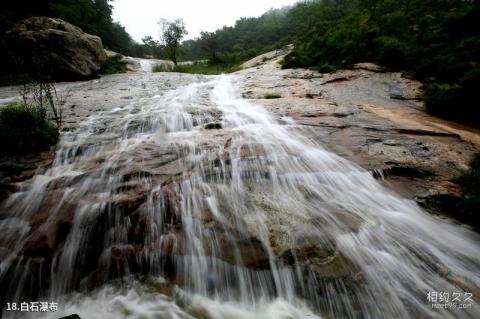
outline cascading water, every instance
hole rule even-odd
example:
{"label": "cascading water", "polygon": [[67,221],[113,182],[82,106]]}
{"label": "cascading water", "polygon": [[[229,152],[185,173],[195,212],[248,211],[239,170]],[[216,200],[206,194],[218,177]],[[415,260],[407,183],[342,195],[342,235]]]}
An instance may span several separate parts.
{"label": "cascading water", "polygon": [[141,70],[144,72],[151,72],[152,70],[152,64],[150,60],[145,59],[141,59],[140,62]]}
{"label": "cascading water", "polygon": [[[480,318],[480,309],[475,301],[469,309],[434,309],[427,299],[427,292],[472,293],[476,299],[480,282],[480,260],[478,236],[469,231],[427,215],[415,203],[401,198],[382,187],[369,173],[328,151],[307,137],[307,129],[286,118],[278,121],[260,107],[238,97],[233,88],[238,76],[213,77],[161,94],[132,101],[129,105],[92,115],[74,131],[64,133],[51,169],[34,177],[3,203],[0,218],[1,285],[5,302],[52,300],[59,302],[59,311],[42,313],[42,319],[77,313],[83,318],[432,318]],[[26,316],[39,317],[39,313],[3,312],[8,317]]]}

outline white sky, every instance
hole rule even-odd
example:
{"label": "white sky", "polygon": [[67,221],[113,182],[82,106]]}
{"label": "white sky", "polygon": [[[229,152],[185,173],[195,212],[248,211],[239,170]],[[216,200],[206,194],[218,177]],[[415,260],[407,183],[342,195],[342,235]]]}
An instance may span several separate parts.
{"label": "white sky", "polygon": [[114,0],[113,5],[113,17],[114,21],[119,21],[136,41],[140,41],[143,36],[150,35],[158,40],[158,27],[157,23],[160,17],[170,19],[183,18],[188,32],[186,39],[191,39],[197,37],[201,31],[213,31],[226,25],[231,26],[239,17],[257,17],[272,8],[278,8],[295,3],[299,0],[196,0]]}

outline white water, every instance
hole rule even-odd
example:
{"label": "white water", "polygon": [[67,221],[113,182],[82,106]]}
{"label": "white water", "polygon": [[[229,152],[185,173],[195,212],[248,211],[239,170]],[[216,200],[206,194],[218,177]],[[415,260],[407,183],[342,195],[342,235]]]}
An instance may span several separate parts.
{"label": "white water", "polygon": [[142,71],[147,72],[152,72],[152,62],[151,64],[150,60],[142,59],[140,60],[140,64]]}
{"label": "white water", "polygon": [[[0,229],[9,244],[0,264],[2,277],[11,269],[7,296],[17,301],[28,288],[26,272],[34,261],[26,257],[15,263],[30,235],[29,221],[52,190],[52,181],[66,181],[67,186],[55,189],[59,203],[52,206],[47,224],[61,214],[65,202],[75,202],[74,222],[60,254],[53,259],[51,285],[45,284],[43,292],[49,298],[60,302],[61,312],[44,314],[50,319],[77,312],[83,318],[318,318],[322,317],[355,318],[480,318],[480,309],[475,302],[470,309],[433,309],[425,297],[428,292],[470,292],[480,286],[480,261],[478,236],[462,228],[445,223],[424,213],[415,203],[401,198],[381,186],[369,173],[328,151],[305,137],[305,128],[280,124],[262,108],[240,98],[234,89],[235,77],[222,76],[176,89],[165,94],[138,99],[126,107],[93,115],[74,132],[65,133],[52,169],[36,178],[23,192],[12,195],[3,206],[7,216],[0,221]],[[101,247],[95,267],[96,271],[112,272],[112,247],[142,246],[134,258],[150,279],[157,280],[173,266],[175,275],[174,293],[169,297],[140,280],[127,278],[125,283],[111,282],[88,294],[71,294],[71,290],[80,288],[76,267],[85,267],[85,259],[91,258],[90,241],[98,241]],[[168,169],[179,173],[172,184],[162,185],[155,177],[141,176],[133,181],[147,191],[147,199],[136,213],[145,220],[141,235],[131,238],[130,233],[139,227],[134,217],[109,206],[109,199],[119,195],[119,185],[125,186],[124,175],[132,169],[159,173],[166,168],[157,161],[167,154],[178,157]],[[250,256],[244,251],[259,251],[266,256],[264,265],[249,265]],[[203,130],[203,124],[219,120],[219,115],[223,124],[223,130]],[[113,271],[124,277],[137,271],[122,263],[122,269]],[[104,215],[109,216],[101,233],[105,238],[99,237],[96,226]],[[206,210],[212,216],[206,221],[200,217]],[[306,250],[314,252],[303,258]]]}
{"label": "white water", "polygon": [[141,69],[143,72],[148,72],[146,73],[152,72],[153,64],[152,66],[152,61],[148,59],[139,59],[140,63]]}

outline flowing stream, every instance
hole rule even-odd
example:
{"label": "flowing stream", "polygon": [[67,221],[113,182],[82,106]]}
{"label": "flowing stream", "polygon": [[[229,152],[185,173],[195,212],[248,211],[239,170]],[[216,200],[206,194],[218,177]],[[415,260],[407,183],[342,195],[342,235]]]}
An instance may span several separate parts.
{"label": "flowing stream", "polygon": [[[0,276],[3,302],[40,301],[45,300],[59,302],[59,311],[34,313],[3,311],[6,317],[57,318],[77,312],[81,318],[210,318],[214,319],[361,318],[480,318],[480,309],[475,301],[480,285],[479,239],[476,234],[427,214],[413,202],[402,198],[380,185],[371,174],[329,151],[307,137],[308,129],[297,125],[290,119],[276,119],[261,107],[241,98],[234,88],[243,79],[238,75],[199,78],[192,83],[162,93],[135,99],[125,106],[92,114],[75,130],[63,133],[51,168],[25,183],[2,204],[0,214]],[[442,292],[474,295],[469,309],[437,309],[427,298],[428,292]]]}

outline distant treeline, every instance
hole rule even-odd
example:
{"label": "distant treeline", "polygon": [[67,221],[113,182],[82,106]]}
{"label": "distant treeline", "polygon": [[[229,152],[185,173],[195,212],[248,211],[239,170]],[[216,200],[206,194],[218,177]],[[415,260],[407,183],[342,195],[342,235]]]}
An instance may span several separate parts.
{"label": "distant treeline", "polygon": [[272,10],[257,18],[243,18],[237,21],[233,27],[225,27],[212,33],[203,33],[199,39],[183,42],[183,57],[191,60],[207,58],[228,61],[240,61],[289,43],[295,43],[295,50],[285,58],[283,67],[307,67],[326,72],[349,67],[358,62],[376,62],[392,69],[406,71],[424,83],[427,110],[433,114],[480,126],[480,110],[478,106],[476,93],[480,91],[480,0],[312,0],[300,2],[289,8]]}
{"label": "distant treeline", "polygon": [[207,59],[221,61],[244,61],[258,55],[281,47],[288,44],[293,43],[306,34],[318,31],[320,26],[331,23],[341,18],[346,12],[348,8],[356,7],[357,0],[350,1],[308,0],[301,1],[294,5],[277,9],[272,9],[257,18],[242,18],[236,21],[234,25],[230,27],[226,26],[213,32],[202,32],[198,39],[183,41],[181,54],[184,60],[194,60]]}
{"label": "distant treeline", "polygon": [[182,59],[187,60],[198,60],[207,59],[219,62],[240,62],[254,57],[260,54],[283,46],[293,42],[299,35],[308,31],[313,24],[314,16],[308,12],[309,7],[302,3],[290,7],[286,7],[278,9],[272,9],[257,18],[242,18],[236,21],[233,26],[226,26],[213,32],[202,32],[199,38],[192,40],[187,40],[183,42],[181,50]]}

